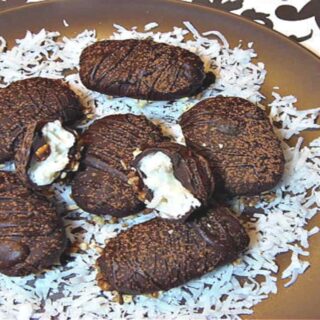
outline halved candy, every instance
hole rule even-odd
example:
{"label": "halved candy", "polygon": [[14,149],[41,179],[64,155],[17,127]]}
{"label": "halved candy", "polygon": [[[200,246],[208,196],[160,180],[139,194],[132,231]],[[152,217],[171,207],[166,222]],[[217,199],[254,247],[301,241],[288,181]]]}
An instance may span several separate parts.
{"label": "halved candy", "polygon": [[6,161],[13,159],[17,145],[23,137],[25,132],[26,126],[35,122],[60,120],[62,124],[71,125],[84,117],[84,109],[73,91],[65,83],[60,80],[36,77],[14,82],[7,87],[0,90],[0,163]]}
{"label": "halved candy", "polygon": [[176,220],[184,220],[193,212],[203,206],[207,206],[214,190],[214,180],[212,171],[207,160],[202,156],[196,152],[180,144],[169,142],[163,142],[154,146],[150,146],[137,156],[133,164],[143,182],[144,193],[140,192],[140,194],[145,194],[145,201],[147,208],[156,209],[158,216],[162,218]]}
{"label": "halved candy", "polygon": [[152,123],[144,116],[138,116],[131,114],[119,114],[105,117],[93,123],[81,138],[81,143],[84,148],[83,158],[81,162],[80,170],[76,175],[72,183],[72,196],[75,201],[82,209],[95,214],[109,214],[113,216],[120,217],[136,213],[144,208],[144,204],[139,200],[130,184],[129,175],[134,154],[139,150],[150,144],[154,144],[164,139],[159,128]]}
{"label": "halved candy", "polygon": [[77,133],[73,130],[63,127],[59,119],[52,122],[42,123],[34,122],[26,127],[25,134],[17,146],[17,150],[15,156],[15,162],[17,171],[17,175],[26,186],[33,188],[39,188],[51,185],[55,181],[64,174],[65,176],[68,172],[77,170],[79,154],[76,147],[77,137]]}

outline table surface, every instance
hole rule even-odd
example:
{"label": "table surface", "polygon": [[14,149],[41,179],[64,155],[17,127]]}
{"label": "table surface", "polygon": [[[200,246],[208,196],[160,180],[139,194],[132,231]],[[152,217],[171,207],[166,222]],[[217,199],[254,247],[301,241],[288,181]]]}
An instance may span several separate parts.
{"label": "table surface", "polygon": [[209,6],[236,14],[245,17],[281,33],[304,46],[320,57],[320,0],[192,0],[182,0],[184,1]]}

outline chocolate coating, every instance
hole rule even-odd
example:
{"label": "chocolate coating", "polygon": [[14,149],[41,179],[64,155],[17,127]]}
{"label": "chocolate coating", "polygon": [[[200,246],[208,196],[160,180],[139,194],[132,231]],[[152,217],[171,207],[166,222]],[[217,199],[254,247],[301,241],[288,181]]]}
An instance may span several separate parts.
{"label": "chocolate coating", "polygon": [[119,171],[112,169],[108,167],[102,170],[91,167],[87,167],[84,171],[78,173],[75,178],[72,184],[72,197],[81,208],[88,212],[101,215],[108,214],[118,217],[126,216],[141,211],[144,207],[143,203],[139,201],[131,187],[128,183],[128,177]]}
{"label": "chocolate coating", "polygon": [[207,86],[214,81],[214,75],[211,73],[207,76],[204,71],[203,63],[199,57],[187,50],[177,47],[161,43],[157,43],[151,40],[141,40],[130,39],[126,40],[108,40],[97,42],[85,49],[82,53],[80,59],[80,76],[83,83],[89,89],[110,95],[124,97],[122,96],[148,100],[172,100],[187,96],[195,95],[203,86]]}
{"label": "chocolate coating", "polygon": [[135,226],[123,232],[108,242],[102,254],[97,261],[102,276],[112,290],[116,290],[122,293],[133,294],[140,294],[149,293],[161,290],[166,290],[183,284],[190,280],[201,276],[219,266],[236,259],[248,246],[249,238],[241,224],[231,213],[229,209],[220,205],[215,205],[202,216],[198,216],[193,220],[186,223],[172,222],[158,218]]}
{"label": "chocolate coating", "polygon": [[[195,151],[180,144],[169,142],[163,142],[154,146],[150,146],[137,156],[133,163],[133,167],[135,167],[142,178],[143,174],[139,169],[139,162],[146,156],[160,151],[168,156],[172,163],[173,169],[173,173],[176,179],[180,181],[184,188],[185,188],[191,192],[193,196],[199,200],[203,206],[207,206],[210,199],[214,191],[214,182],[213,173],[207,160],[201,155]],[[196,208],[193,208],[183,216],[183,220],[187,218]],[[147,190],[148,200],[152,199],[151,191]]]}
{"label": "chocolate coating", "polygon": [[156,143],[162,141],[163,139],[160,129],[154,125],[144,116],[137,116],[130,114],[108,116],[93,123],[87,131],[82,136],[82,143],[85,148],[82,162],[83,170],[77,173],[72,183],[72,197],[82,209],[95,214],[109,214],[117,217],[121,217],[135,213],[143,209],[144,205],[141,201],[139,201],[132,188],[128,183],[128,176],[133,158],[133,154],[136,149],[142,149],[147,145]]}
{"label": "chocolate coating", "polygon": [[38,272],[53,265],[58,260],[66,245],[66,238],[62,222],[56,211],[47,200],[33,193],[22,185],[14,173],[0,172],[0,272],[10,276],[24,276],[29,274]]}
{"label": "chocolate coating", "polygon": [[274,133],[265,111],[245,99],[232,97],[217,97],[204,100],[182,115],[180,122],[187,144],[202,153],[210,162],[214,171],[217,188],[232,195],[255,195],[272,188],[279,182],[284,170],[284,158],[280,143]]}
{"label": "chocolate coating", "polygon": [[68,86],[60,80],[41,78],[37,77],[14,82],[4,89],[0,89],[0,162],[2,162],[13,159],[15,152],[16,145],[22,138],[24,134],[26,126],[34,121],[49,121],[60,120],[65,124],[71,124],[84,117],[83,108],[74,92],[70,90]]}

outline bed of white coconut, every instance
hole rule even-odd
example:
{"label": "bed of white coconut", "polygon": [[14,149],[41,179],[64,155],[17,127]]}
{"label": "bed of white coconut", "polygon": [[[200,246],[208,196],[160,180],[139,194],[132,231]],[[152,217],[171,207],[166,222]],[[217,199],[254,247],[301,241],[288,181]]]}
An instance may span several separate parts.
{"label": "bed of white coconut", "polygon": [[[69,197],[69,187],[61,185],[55,186],[69,239],[81,248],[79,252],[71,254],[71,259],[64,267],[58,266],[41,274],[20,278],[10,278],[0,274],[0,319],[28,319],[32,317],[45,320],[57,316],[61,319],[97,319],[103,316],[112,319],[123,317],[130,319],[140,319],[144,315],[159,319],[185,319],[196,312],[199,319],[211,315],[215,318],[225,316],[233,319],[252,312],[252,306],[267,298],[269,294],[277,292],[277,266],[275,258],[277,254],[289,251],[292,256],[291,263],[280,276],[288,279],[287,286],[294,282],[299,274],[303,273],[309,265],[305,258],[308,254],[308,238],[318,232],[318,228],[308,229],[307,222],[315,215],[320,204],[320,137],[307,146],[301,147],[304,142],[300,139],[295,147],[290,147],[283,141],[286,163],[285,174],[280,184],[274,191],[275,197],[262,196],[256,204],[257,212],[253,214],[254,220],[247,225],[252,239],[249,249],[241,260],[223,267],[183,286],[161,294],[157,299],[148,296],[124,297],[125,303],[121,305],[117,303],[117,294],[113,292],[102,292],[96,282],[96,272],[93,266],[105,241],[131,225],[153,218],[153,214],[125,218],[115,223],[110,217],[101,218],[79,210]],[[116,99],[86,90],[81,84],[77,74],[68,75],[65,79],[79,95],[84,105],[92,109],[95,118],[115,113],[127,113],[144,114],[155,121],[165,123],[164,130],[183,143],[183,138],[175,121],[181,113],[203,98],[220,94],[228,96],[239,96],[258,103],[264,98],[259,91],[266,75],[263,63],[252,63],[256,55],[251,43],[230,48],[226,39],[218,32],[208,32],[200,35],[189,23],[185,23],[183,28],[176,27],[169,33],[150,32],[158,26],[151,22],[142,33],[117,26],[112,38],[116,39],[152,37],[154,40],[186,48],[201,56],[208,68],[214,69],[218,77],[214,86],[195,98],[186,98],[172,103],[139,101],[126,98]],[[86,30],[74,38],[59,37],[59,33],[42,30],[37,34],[27,33],[24,39],[18,40],[13,48],[6,50],[5,39],[0,38],[0,77],[3,87],[16,80],[34,76],[63,78],[63,71],[78,67],[79,56],[83,48],[96,41],[95,32]],[[274,92],[274,101],[270,104],[271,110],[270,117],[272,121],[282,121],[282,128],[275,130],[281,139],[288,138],[308,128],[320,128],[314,123],[320,109],[300,111],[295,108],[296,99],[292,96],[282,97]],[[243,200],[236,199],[233,204],[239,215],[243,207]],[[194,39],[185,41],[185,36],[191,33]],[[79,227],[83,228],[85,232],[74,232]],[[244,276],[246,280],[239,282],[238,276]],[[266,214],[259,213],[262,207]]]}

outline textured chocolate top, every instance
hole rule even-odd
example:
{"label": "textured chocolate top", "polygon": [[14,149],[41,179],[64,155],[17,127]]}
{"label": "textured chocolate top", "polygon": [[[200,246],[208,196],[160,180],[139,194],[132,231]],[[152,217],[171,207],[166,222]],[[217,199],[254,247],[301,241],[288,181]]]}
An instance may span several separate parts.
{"label": "textured chocolate top", "polygon": [[83,83],[89,89],[114,96],[125,96],[139,99],[152,100],[172,100],[186,96],[191,96],[201,89],[201,87],[206,86],[214,81],[214,77],[211,73],[206,78],[203,63],[199,57],[187,50],[177,47],[161,43],[157,43],[151,40],[140,40],[130,39],[128,40],[108,40],[97,42],[85,49],[82,53],[80,59],[80,76]]}
{"label": "textured chocolate top", "polygon": [[180,122],[187,144],[196,149],[209,159],[215,174],[217,188],[233,195],[254,195],[272,188],[279,182],[284,170],[284,158],[280,143],[274,133],[266,113],[261,109],[250,102],[241,98],[229,97],[217,97],[204,100],[182,115]]}
{"label": "textured chocolate top", "polygon": [[138,199],[132,188],[128,183],[128,177],[119,171],[106,166],[104,169],[97,169],[92,167],[88,167],[83,171],[79,172],[74,179],[72,183],[72,196],[80,208],[86,211],[95,214],[109,214],[117,217],[121,217],[136,213],[140,211],[144,208],[144,204],[140,201]]}
{"label": "textured chocolate top", "polygon": [[99,159],[106,164],[111,167],[125,173],[129,171],[131,163],[134,157],[133,153],[137,149],[143,149],[147,146],[162,141],[163,139],[161,130],[151,122],[144,116],[138,116],[131,114],[119,114],[105,117],[93,123],[86,132],[82,136],[83,143],[85,147],[85,155],[84,162],[90,166],[95,166],[95,159]]}
{"label": "textured chocolate top", "polygon": [[143,294],[172,288],[185,283],[190,280],[201,276],[219,266],[235,259],[245,250],[249,242],[248,236],[238,220],[232,215],[229,209],[219,205],[215,205],[206,213],[192,221],[185,223],[172,222],[158,218],[135,226],[121,233],[109,241],[97,262],[103,276],[111,290],[116,290],[122,293],[135,294]]}
{"label": "textured chocolate top", "polygon": [[22,138],[26,126],[34,121],[47,121],[60,120],[66,124],[71,124],[83,117],[83,108],[74,92],[70,90],[68,86],[60,80],[41,78],[32,78],[18,81],[17,81],[5,88],[0,90],[0,162],[13,159],[17,142]]}
{"label": "textured chocolate top", "polygon": [[[139,162],[146,156],[160,151],[168,156],[171,160],[173,167],[173,173],[176,179],[180,181],[184,188],[190,191],[193,195],[196,198],[201,202],[202,206],[207,206],[209,201],[212,196],[214,189],[214,181],[213,174],[208,161],[201,155],[195,151],[180,144],[169,142],[163,142],[149,147],[139,154],[133,162],[133,167],[135,167],[140,174],[140,176],[143,176],[139,169]],[[185,219],[196,209],[192,209],[182,218]],[[149,189],[147,193],[150,201],[151,197]]]}
{"label": "textured chocolate top", "polygon": [[138,149],[143,149],[145,146],[159,142],[163,139],[160,129],[154,125],[145,116],[137,116],[130,114],[112,115],[96,121],[89,128],[82,137],[82,142],[85,148],[82,163],[84,170],[78,173],[72,183],[72,196],[79,206],[86,211],[98,214],[108,214],[119,217],[136,213],[144,207],[143,203],[138,200],[129,184],[127,175],[130,171],[131,163],[134,157],[133,152]]}
{"label": "textured chocolate top", "polygon": [[51,266],[58,260],[66,245],[66,238],[62,222],[56,211],[47,200],[33,193],[22,185],[14,173],[0,172],[0,272],[10,276],[23,276],[31,273],[35,273]]}

